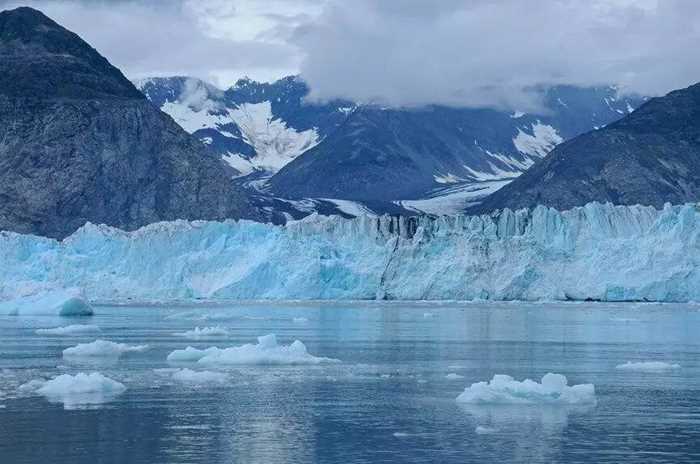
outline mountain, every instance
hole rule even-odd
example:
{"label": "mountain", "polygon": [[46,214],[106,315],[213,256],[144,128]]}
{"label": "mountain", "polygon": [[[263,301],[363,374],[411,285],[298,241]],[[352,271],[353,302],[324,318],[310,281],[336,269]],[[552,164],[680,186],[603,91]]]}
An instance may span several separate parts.
{"label": "mountain", "polygon": [[667,202],[675,204],[700,201],[700,83],[684,89],[674,91],[663,97],[652,99],[628,116],[604,128],[581,135],[557,147],[546,158],[510,184],[492,195],[471,211],[487,211],[506,207],[513,208],[529,207],[539,204],[565,209],[595,201],[617,204],[639,204],[660,207]]}
{"label": "mountain", "polygon": [[395,109],[346,101],[306,102],[309,88],[299,77],[288,77],[272,83],[260,83],[244,78],[225,91],[200,80],[183,77],[143,79],[136,84],[149,99],[217,153],[239,172],[238,182],[278,200],[277,209],[283,200],[314,202],[312,209],[329,200],[338,207],[354,204],[353,209],[364,208],[380,212],[453,212],[510,182],[563,141],[592,129],[604,126],[630,112],[644,100],[640,96],[620,96],[613,87],[583,88],[560,86],[541,90],[543,103],[541,114],[514,113],[489,109],[469,109],[434,106],[410,109]]}
{"label": "mountain", "polygon": [[256,215],[245,194],[233,185],[223,163],[166,115],[153,106],[116,68],[78,36],[62,27],[37,10],[23,7],[0,13],[0,186],[0,229],[63,238],[88,221],[132,229],[156,221],[178,219],[218,219]]}

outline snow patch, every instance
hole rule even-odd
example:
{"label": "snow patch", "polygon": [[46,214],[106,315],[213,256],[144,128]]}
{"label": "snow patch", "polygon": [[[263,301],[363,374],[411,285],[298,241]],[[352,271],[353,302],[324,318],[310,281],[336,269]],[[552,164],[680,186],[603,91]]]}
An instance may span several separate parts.
{"label": "snow patch", "polygon": [[122,354],[130,352],[142,352],[148,349],[148,345],[130,345],[103,340],[95,340],[94,342],[88,343],[83,343],[63,350],[63,358],[119,358]]}
{"label": "snow patch", "polygon": [[250,159],[234,153],[225,156],[224,160],[244,175],[246,175],[258,170],[274,173],[304,152],[315,146],[319,141],[319,137],[315,128],[299,132],[289,126],[282,120],[273,116],[270,101],[258,103],[244,103],[233,109],[228,109],[228,116],[238,127],[243,137],[243,140],[255,149],[256,155]]}
{"label": "snow patch", "polygon": [[558,134],[555,128],[537,121],[531,125],[532,134],[528,134],[518,127],[518,133],[513,140],[513,144],[519,152],[532,156],[541,158],[545,156],[557,145],[563,142],[563,138]]}
{"label": "snow patch", "polygon": [[246,344],[241,346],[222,349],[212,347],[202,350],[191,347],[181,350],[175,350],[168,355],[167,360],[171,362],[195,362],[205,365],[307,365],[329,363],[336,363],[341,361],[334,359],[314,356],[309,354],[304,344],[298,340],[289,345],[279,345],[274,334],[258,337],[258,344]]}
{"label": "snow patch", "polygon": [[591,404],[596,402],[594,384],[584,384],[568,386],[567,378],[560,374],[549,373],[542,377],[541,383],[528,379],[520,382],[507,375],[495,375],[490,382],[481,382],[475,383],[468,387],[457,397],[456,401],[461,403],[482,404]]}

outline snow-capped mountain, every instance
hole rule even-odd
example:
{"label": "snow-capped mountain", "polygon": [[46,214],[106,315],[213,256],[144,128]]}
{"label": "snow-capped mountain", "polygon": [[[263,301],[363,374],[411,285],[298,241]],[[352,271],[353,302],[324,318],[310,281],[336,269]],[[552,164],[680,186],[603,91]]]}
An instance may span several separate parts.
{"label": "snow-capped mountain", "polygon": [[351,211],[448,213],[458,211],[513,180],[560,143],[584,132],[602,127],[630,112],[644,100],[640,97],[619,95],[614,87],[596,88],[556,87],[542,90],[543,109],[537,114],[434,106],[419,108],[399,109],[342,101],[307,103],[308,86],[299,78],[288,77],[273,83],[261,83],[245,79],[225,91],[200,80],[183,77],[142,79],[135,84],[148,98],[189,132],[193,134],[238,172],[238,181],[266,195],[257,199],[270,211],[286,204],[294,218],[323,208],[345,215],[354,215]]}
{"label": "snow-capped mountain", "polygon": [[474,210],[483,212],[505,207],[519,208],[542,204],[562,209],[583,205],[590,201],[610,202],[616,204],[640,204],[661,207],[667,202],[674,204],[697,201],[700,197],[700,83],[684,89],[674,91],[663,97],[653,98],[626,117],[602,129],[584,134],[559,146],[544,160],[502,190],[495,193]]}

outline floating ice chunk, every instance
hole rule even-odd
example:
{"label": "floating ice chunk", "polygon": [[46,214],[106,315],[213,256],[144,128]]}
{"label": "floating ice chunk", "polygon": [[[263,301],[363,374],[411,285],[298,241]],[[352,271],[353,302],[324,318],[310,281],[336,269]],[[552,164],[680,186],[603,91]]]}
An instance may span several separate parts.
{"label": "floating ice chunk", "polygon": [[298,340],[289,345],[279,345],[274,334],[258,337],[258,343],[222,349],[211,347],[205,350],[201,350],[191,347],[171,352],[167,359],[172,362],[197,362],[201,364],[212,365],[299,365],[330,363],[336,363],[341,361],[332,358],[318,357],[309,354],[304,344]]}
{"label": "floating ice chunk", "polygon": [[497,433],[498,429],[490,427],[482,426],[477,426],[475,429],[475,433],[479,435]]}
{"label": "floating ice chunk", "polygon": [[87,325],[77,324],[75,325],[70,325],[62,327],[50,328],[38,329],[34,332],[39,335],[48,335],[67,336],[87,334],[98,332],[102,329],[95,325]]}
{"label": "floating ice chunk", "polygon": [[176,333],[174,335],[192,339],[212,338],[217,337],[224,337],[229,335],[229,331],[224,328],[219,326],[209,327],[202,327],[201,329],[197,326],[195,329],[184,332]]}
{"label": "floating ice chunk", "polygon": [[188,384],[192,384],[199,385],[211,383],[224,383],[228,377],[223,373],[208,371],[196,371],[187,368],[183,369],[179,369],[172,374],[172,378],[177,381]]}
{"label": "floating ice chunk", "polygon": [[520,382],[507,375],[495,375],[490,382],[481,382],[475,383],[465,389],[457,398],[457,402],[477,404],[591,404],[596,402],[594,384],[584,384],[568,386],[566,376],[549,373],[542,377],[541,383],[528,379]]}
{"label": "floating ice chunk", "polygon": [[446,379],[451,380],[455,380],[464,378],[464,376],[456,373],[448,373],[445,377]]}
{"label": "floating ice chunk", "polygon": [[424,313],[423,314],[423,318],[433,318],[434,316],[434,314],[430,312],[426,312]]}
{"label": "floating ice chunk", "polygon": [[0,303],[0,315],[47,315],[70,316],[84,316],[93,314],[93,309],[83,295],[81,290],[77,288],[64,289],[45,291],[41,291],[30,295],[22,296],[6,301]]}
{"label": "floating ice chunk", "polygon": [[82,343],[70,348],[63,350],[63,358],[79,358],[83,357],[92,358],[119,358],[123,353],[132,352],[141,352],[148,349],[148,345],[130,345],[103,340],[95,340],[94,342],[88,343]]}
{"label": "floating ice chunk", "polygon": [[308,319],[304,317],[294,317],[293,320],[294,323],[301,323],[299,324],[307,323],[308,321]]}
{"label": "floating ice chunk", "polygon": [[204,350],[200,350],[190,346],[189,346],[184,349],[179,350],[175,350],[168,355],[167,361],[174,362],[197,362],[208,354],[217,351],[221,351],[216,347],[211,347]]}
{"label": "floating ice chunk", "polygon": [[628,361],[628,362],[616,366],[617,369],[631,371],[650,372],[654,372],[678,369],[681,367],[679,364],[673,364],[665,362],[657,361],[633,362]]}
{"label": "floating ice chunk", "polygon": [[34,393],[42,395],[52,402],[63,403],[66,409],[71,409],[78,406],[100,404],[111,400],[126,390],[124,385],[97,372],[87,374],[81,373],[74,375],[64,374],[47,381],[39,380],[34,380],[19,387],[20,391],[24,393]]}

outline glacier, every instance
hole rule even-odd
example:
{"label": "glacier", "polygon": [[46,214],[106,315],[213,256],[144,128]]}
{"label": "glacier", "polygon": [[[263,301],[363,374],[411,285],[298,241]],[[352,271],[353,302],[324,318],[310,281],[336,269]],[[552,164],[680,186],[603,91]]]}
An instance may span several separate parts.
{"label": "glacier", "polygon": [[544,207],[514,211],[508,209],[481,216],[403,217],[382,216],[347,219],[314,215],[282,226],[244,221],[202,222],[177,221],[153,224],[131,232],[89,223],[62,241],[7,232],[0,233],[0,300],[14,297],[25,288],[80,288],[89,301],[203,299],[273,299],[534,300],[667,301],[679,302],[700,301],[699,205],[691,204],[654,208],[593,203],[563,212]]}

